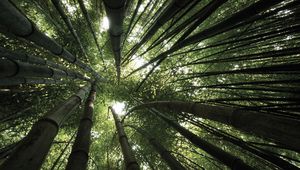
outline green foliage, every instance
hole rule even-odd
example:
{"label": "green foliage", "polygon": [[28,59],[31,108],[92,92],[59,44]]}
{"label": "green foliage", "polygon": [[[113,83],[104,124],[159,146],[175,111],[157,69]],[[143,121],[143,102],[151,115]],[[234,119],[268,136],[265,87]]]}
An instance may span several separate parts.
{"label": "green foliage", "polygon": [[[126,111],[142,102],[175,100],[190,101],[195,101],[217,105],[245,108],[284,117],[288,117],[299,120],[299,68],[289,72],[282,71],[278,73],[222,73],[229,70],[237,70],[249,68],[257,68],[279,64],[299,64],[299,52],[283,55],[265,55],[266,51],[272,54],[279,50],[293,48],[299,48],[299,5],[285,8],[271,15],[229,30],[178,50],[170,54],[154,71],[141,86],[140,83],[154,66],[153,64],[140,70],[133,75],[132,72],[155,57],[171,48],[183,34],[184,30],[176,33],[174,37],[164,39],[166,28],[171,31],[211,1],[206,0],[198,3],[180,19],[175,22],[184,11],[180,11],[170,20],[161,26],[151,39],[146,43],[132,56],[127,56],[132,47],[141,40],[162,10],[165,0],[153,1],[143,1],[136,17],[133,21],[138,23],[132,28],[128,28],[131,16],[135,9],[137,0],[133,0],[127,10],[124,22],[124,32],[132,29],[131,33],[126,36],[122,50],[121,82],[117,82],[114,60],[109,38],[107,31],[101,30],[105,15],[104,4],[99,0],[93,0],[85,1],[85,5],[92,20],[92,26],[97,36],[101,51],[99,52],[88,28],[87,23],[80,10],[77,1],[62,0],[62,5],[73,25],[87,53],[87,61],[80,50],[78,45],[50,0],[12,0],[37,27],[95,70],[108,81],[106,82],[97,82],[97,94],[93,119],[92,140],[90,151],[88,169],[124,169],[124,164],[112,116],[107,107],[116,102],[124,102],[126,106]],[[0,88],[0,148],[19,142],[28,132],[33,124],[50,110],[72,95],[86,82],[64,79],[62,84],[46,85],[20,85]],[[228,169],[225,165],[193,145],[158,117],[146,108],[132,113],[124,120],[127,136],[142,169],[169,169],[145,138],[127,125],[140,128],[156,139],[176,157],[188,169]],[[189,130],[207,141],[238,157],[256,169],[274,169],[273,165],[265,161],[235,145],[185,120],[184,115],[199,123],[205,123],[246,143],[251,143],[258,148],[268,150],[271,154],[279,156],[299,167],[300,163],[300,157],[299,153],[267,139],[263,139],[222,124],[208,120],[199,119],[185,113],[172,112],[167,109],[162,112]],[[81,106],[66,122],[62,127],[43,165],[43,169],[50,169],[60,154],[64,152],[62,158],[58,162],[56,169],[64,169],[71,150],[72,142],[65,151],[63,149],[71,138],[78,126],[82,110]],[[90,73],[85,72],[79,68],[60,59],[44,49],[17,37],[0,34],[0,46],[12,50],[34,55],[63,65],[68,68],[92,77]],[[243,9],[258,1],[238,1],[230,0],[219,8],[200,25],[189,36],[194,35],[230,17],[238,11]],[[286,4],[294,1],[287,0],[282,3],[274,6],[263,14],[282,7]],[[163,41],[153,48],[149,49],[158,40]],[[3,121],[10,116],[18,113],[19,116]],[[217,72],[222,72],[216,75],[202,75]],[[290,26],[298,26],[293,31]],[[101,58],[105,60],[103,64]]]}

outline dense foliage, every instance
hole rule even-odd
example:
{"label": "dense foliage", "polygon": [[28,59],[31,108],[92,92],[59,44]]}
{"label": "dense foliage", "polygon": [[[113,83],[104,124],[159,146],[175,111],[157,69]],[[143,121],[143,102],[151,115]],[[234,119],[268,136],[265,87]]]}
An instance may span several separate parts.
{"label": "dense foliage", "polygon": [[[181,1],[183,7],[176,10],[166,10],[177,1],[159,0],[127,0],[124,9],[123,31],[120,42],[121,53],[120,64],[120,75],[118,75],[117,58],[111,39],[110,30],[115,25],[109,25],[104,1],[98,0],[61,0],[60,4],[73,28],[73,33],[51,0],[12,0],[16,7],[34,23],[36,27],[98,73],[102,78],[96,83],[97,91],[94,113],[88,169],[123,169],[124,164],[113,118],[108,108],[112,105],[122,118],[134,106],[153,101],[182,101],[202,103],[215,106],[233,107],[281,118],[299,122],[300,80],[300,44],[299,35],[300,25],[299,20],[300,4],[299,0],[286,0],[270,2],[263,0],[227,0]],[[170,108],[152,109],[147,107],[133,111],[125,117],[123,123],[127,136],[141,169],[168,169],[167,165],[150,144],[148,138],[154,138],[163,146],[187,169],[225,169],[229,167],[194,144],[157,115],[162,114],[190,131],[205,141],[240,159],[255,169],[273,169],[278,167],[245,149],[244,144],[264,153],[281,159],[300,168],[300,148],[291,148],[288,144],[257,136],[216,121],[201,118],[186,112],[179,112]],[[75,93],[89,81],[62,77],[57,84],[21,84],[10,86],[0,85],[0,165],[9,155],[11,150],[26,136],[33,124],[51,110]],[[83,101],[80,106],[62,125],[43,164],[43,169],[65,169],[83,109]],[[1,57],[5,57],[2,48],[12,51],[35,56],[61,64],[66,68],[80,73],[86,77],[94,80],[94,75],[73,64],[62,59],[45,49],[28,40],[6,32],[0,26],[0,47]],[[80,1],[84,5],[86,12],[80,5]]]}

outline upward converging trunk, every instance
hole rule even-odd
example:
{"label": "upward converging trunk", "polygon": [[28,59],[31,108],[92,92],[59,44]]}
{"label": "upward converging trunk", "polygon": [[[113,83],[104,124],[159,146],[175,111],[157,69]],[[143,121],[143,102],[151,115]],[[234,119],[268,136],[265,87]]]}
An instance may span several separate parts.
{"label": "upward converging trunk", "polygon": [[43,162],[51,146],[52,142],[57,134],[60,126],[71,114],[74,109],[76,109],[84,98],[90,87],[90,85],[86,85],[76,94],[72,96],[61,105],[48,112],[48,114],[35,123],[29,133],[22,141],[18,146],[14,152],[0,167],[0,169],[5,170],[23,170],[25,169],[36,170],[40,169]]}
{"label": "upward converging trunk", "polygon": [[[146,51],[147,51],[153,48],[158,45],[165,40],[171,37],[171,36],[179,34],[181,31],[188,27],[188,30],[180,37],[184,37],[188,35],[197,27],[207,18],[214,12],[223,4],[228,1],[226,0],[214,0],[201,9],[196,13],[181,23],[172,30],[170,31],[164,36],[154,44],[149,47]],[[180,41],[182,40],[177,40]]]}
{"label": "upward converging trunk", "polygon": [[242,140],[240,140],[222,131],[215,128],[213,128],[201,123],[196,123],[195,121],[191,120],[188,121],[195,125],[202,129],[203,129],[212,134],[216,136],[221,137],[221,139],[232,143],[233,144],[240,147],[245,150],[267,161],[280,168],[284,169],[295,170],[300,170],[296,166],[281,158],[271,154],[267,152],[267,150],[255,147],[254,146],[247,143]]}
{"label": "upward converging trunk", "polygon": [[296,151],[299,151],[300,145],[300,134],[298,130],[300,129],[300,121],[295,119],[272,115],[270,114],[256,112],[244,110],[237,108],[218,106],[207,105],[194,102],[170,101],[160,101],[156,102],[153,102],[142,104],[133,108],[132,110],[140,109],[149,107],[160,108],[166,108],[174,111],[181,112],[185,112],[190,113],[198,117],[213,120],[222,123],[230,125],[240,130],[251,133],[263,137],[274,140],[274,141],[283,145],[286,145],[292,148]]}
{"label": "upward converging trunk", "polygon": [[173,155],[170,154],[170,151],[169,151],[162,145],[153,137],[151,137],[143,130],[130,125],[126,125],[134,129],[144,137],[148,139],[149,142],[152,146],[159,154],[161,157],[168,165],[172,170],[184,170],[187,168],[184,168],[182,164],[178,161],[176,159]]}
{"label": "upward converging trunk", "polygon": [[192,0],[173,0],[165,9],[161,14],[156,20],[150,28],[146,33],[142,39],[133,47],[128,55],[130,56],[132,55],[145,43],[156,33],[159,28],[160,28],[166,23],[177,13],[188,5]]}
{"label": "upward converging trunk", "polygon": [[55,41],[40,31],[38,29],[35,25],[14,6],[11,2],[7,0],[2,0],[4,1],[0,1],[0,23],[1,27],[0,31],[9,34],[13,34],[19,37],[21,37],[33,42],[38,45],[48,50],[54,54],[66,60],[71,63],[75,64],[86,71],[90,72],[97,78],[101,78],[91,67],[85,64],[67,50],[65,49]]}
{"label": "upward converging trunk", "polygon": [[89,28],[91,32],[97,48],[100,54],[100,58],[104,64],[104,62],[102,54],[97,38],[96,34],[92,26],[92,22],[89,14],[88,13],[83,1],[84,0],[78,0],[79,5],[82,12],[87,22]]}
{"label": "upward converging trunk", "polygon": [[96,95],[96,87],[94,83],[91,88],[90,93],[86,101],[84,108],[84,112],[82,116],[78,130],[72,150],[70,155],[68,159],[68,162],[66,168],[68,170],[84,170],[87,168],[87,164],[89,157],[89,153],[90,141],[93,116],[93,110],[94,106],[93,103],[95,99]]}
{"label": "upward converging trunk", "polygon": [[[41,58],[36,56],[25,54],[10,51],[3,48],[0,48],[0,56],[5,57],[3,58],[11,59],[11,61],[18,60],[15,64],[14,67],[8,68],[10,69],[14,69],[12,68],[17,67],[18,72],[28,72],[29,70],[34,68],[36,71],[35,75],[36,74],[40,74],[44,71],[41,70],[49,70],[49,76],[52,78],[58,79],[62,77],[66,77],[82,79],[82,80],[89,81],[89,79],[80,73],[78,72],[73,71],[63,66],[52,61]],[[19,67],[25,67],[24,69]],[[62,73],[60,74],[56,73],[58,72]],[[18,74],[14,75],[17,76],[17,75]],[[21,62],[18,61],[23,61]],[[34,65],[31,64],[36,64]],[[51,74],[52,71],[52,76]]]}
{"label": "upward converging trunk", "polygon": [[24,62],[40,65],[47,65],[53,68],[63,70],[67,70],[67,68],[65,66],[61,65],[49,60],[47,60],[37,56],[31,55],[25,53],[21,53],[14,51],[15,52],[0,47],[0,56],[3,57],[15,60],[18,60]]}
{"label": "upward converging trunk", "polygon": [[274,0],[270,1],[266,0],[261,0],[244,9],[236,13],[229,18],[211,27],[192,36],[182,41],[178,41],[173,50],[169,50],[171,51],[182,48],[188,45],[198,42],[216,35],[227,31],[231,29],[235,26],[239,24],[239,26],[243,25],[241,23],[245,22],[258,14],[274,5],[275,5],[283,1],[284,0]]}
{"label": "upward converging trunk", "polygon": [[115,122],[116,127],[118,134],[119,140],[121,147],[123,155],[125,162],[125,169],[128,170],[138,170],[140,169],[133,152],[130,145],[129,144],[127,137],[122,124],[119,117],[118,116],[112,107],[109,107],[113,115]]}
{"label": "upward converging trunk", "polygon": [[117,77],[119,81],[120,78],[121,52],[122,48],[121,43],[121,37],[123,33],[123,22],[125,10],[125,6],[126,0],[104,0],[105,9],[110,22],[110,26],[109,30],[110,38],[112,49],[114,56],[117,73]]}
{"label": "upward converging trunk", "polygon": [[240,74],[299,74],[300,72],[300,64],[279,64],[275,65],[276,64],[269,66],[264,66],[253,68],[248,68],[235,70],[217,71],[202,73],[194,73],[190,76],[180,79],[182,80],[195,78],[199,78],[209,76],[221,75]]}
{"label": "upward converging trunk", "polygon": [[8,59],[0,59],[0,79],[3,78],[25,77],[32,77],[53,78],[61,78],[66,77],[83,79],[84,80],[89,80],[86,78],[82,75],[81,74],[65,70],[53,69],[49,67],[45,66],[40,66],[26,63]]}
{"label": "upward converging trunk", "polygon": [[189,45],[199,42],[212,37],[230,30],[237,27],[238,26],[242,26],[247,21],[256,16],[260,13],[279,3],[283,1],[284,0],[271,0],[273,1],[265,0],[261,0],[240,11],[232,15],[232,16],[217,24],[200,32],[193,35],[181,41],[177,41],[170,49],[166,51],[161,53],[157,56],[151,59],[150,61],[143,65],[138,68],[129,74],[129,76],[140,70],[145,68],[150,65],[154,63],[156,63],[156,64],[147,74],[145,79],[143,79],[139,86],[140,87],[146,80],[163,61],[170,56],[170,54]]}
{"label": "upward converging trunk", "polygon": [[0,85],[1,86],[11,86],[23,84],[58,84],[56,85],[63,83],[64,81],[65,80],[57,79],[51,79],[39,78],[35,78],[19,77],[16,77],[12,78],[1,78]]}
{"label": "upward converging trunk", "polygon": [[87,55],[83,46],[80,39],[75,30],[70,20],[64,11],[64,10],[61,5],[60,2],[60,0],[51,0],[51,1],[61,16],[63,20],[67,26],[69,30],[78,44],[81,50],[83,55],[84,55],[86,60],[87,60]]}
{"label": "upward converging trunk", "polygon": [[164,115],[158,112],[155,112],[156,116],[157,115],[175,129],[183,136],[186,138],[196,146],[200,148],[209,154],[216,158],[229,167],[234,170],[241,170],[239,169],[247,170],[251,170],[253,169],[238,158],[228,153],[208,142],[204,140],[198,136],[181,126],[177,123],[171,120]]}
{"label": "upward converging trunk", "polygon": [[[62,158],[69,146],[72,142],[76,134],[77,133],[74,133],[69,140],[70,141],[67,141],[63,149],[62,149],[60,154],[56,159],[52,165],[50,170],[56,170],[56,167]],[[59,169],[59,166],[61,165],[59,165],[57,169]]]}
{"label": "upward converging trunk", "polygon": [[135,18],[142,3],[142,0],[138,0],[137,4],[136,5],[135,9],[132,15],[129,23],[128,28],[124,36],[123,43],[124,46],[124,43],[128,35],[129,33],[130,35],[130,31],[132,27],[133,22]]}

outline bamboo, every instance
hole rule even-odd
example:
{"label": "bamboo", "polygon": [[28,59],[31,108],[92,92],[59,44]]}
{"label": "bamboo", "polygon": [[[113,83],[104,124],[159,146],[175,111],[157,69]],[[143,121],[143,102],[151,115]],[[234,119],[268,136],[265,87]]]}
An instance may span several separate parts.
{"label": "bamboo", "polygon": [[142,4],[142,0],[138,0],[137,4],[136,5],[135,9],[131,17],[127,30],[124,36],[123,43],[124,46],[124,43],[127,38],[128,34],[130,34],[130,31],[132,27],[133,29],[132,25],[134,20],[135,19],[138,12],[138,10],[141,4]]}
{"label": "bamboo", "polygon": [[91,32],[95,42],[97,48],[101,56],[102,57],[100,57],[104,65],[104,62],[101,50],[99,44],[97,40],[96,34],[92,26],[92,22],[90,17],[85,6],[83,2],[83,0],[78,0],[79,6],[88,24],[88,26]]}
{"label": "bamboo", "polygon": [[126,125],[131,128],[132,128],[142,135],[143,137],[147,138],[147,139],[153,148],[158,152],[161,157],[167,164],[171,169],[172,170],[184,170],[187,168],[184,168],[182,164],[178,161],[176,159],[173,155],[170,154],[170,151],[169,151],[162,145],[153,137],[150,136],[143,130],[130,125]]}
{"label": "bamboo", "polygon": [[60,0],[51,0],[51,1],[61,16],[63,20],[67,26],[70,32],[76,41],[79,46],[81,51],[87,61],[87,55],[85,50],[78,35],[73,26],[70,20],[64,11],[60,3]]}
{"label": "bamboo", "polygon": [[131,56],[145,43],[157,32],[159,28],[160,28],[166,23],[177,13],[186,7],[192,0],[173,0],[165,9],[156,20],[147,32],[143,37],[133,48],[128,55]]}
{"label": "bamboo", "polygon": [[84,98],[90,87],[90,85],[86,85],[76,94],[72,96],[61,105],[57,106],[53,110],[49,111],[47,115],[35,123],[32,128],[28,134],[14,152],[0,167],[1,170],[22,170],[26,169],[35,170],[39,170],[49,150],[54,139],[58,132],[60,126],[72,113],[79,105]]}
{"label": "bamboo", "polygon": [[240,11],[236,13],[229,18],[219,23],[192,36],[182,41],[178,41],[168,50],[159,54],[157,57],[153,58],[148,62],[130,73],[128,76],[132,75],[133,74],[140,70],[145,68],[149,65],[156,62],[157,64],[150,70],[146,76],[139,85],[140,88],[143,84],[154,71],[155,68],[163,62],[166,58],[170,56],[169,54],[170,54],[176,51],[194,43],[197,43],[201,41],[232,29],[233,28],[238,25],[240,26],[248,20],[255,16],[259,13],[264,11],[277,4],[283,1],[284,0],[275,0],[271,1],[267,0],[261,0]]}
{"label": "bamboo", "polygon": [[1,86],[11,86],[23,84],[61,84],[65,81],[58,79],[52,79],[36,78],[31,78],[19,77],[15,77],[13,78],[1,78],[0,85]]}
{"label": "bamboo", "polygon": [[77,78],[88,81],[90,80],[84,76],[80,73],[72,71],[61,65],[54,62],[31,55],[19,53],[20,52],[14,52],[7,50],[3,48],[0,48],[0,52],[1,52],[0,56],[7,58],[7,59],[16,60],[24,62],[31,64],[41,65],[44,66],[48,66],[52,68],[66,72],[69,77],[73,78]]}
{"label": "bamboo", "polygon": [[11,33],[19,37],[24,38],[35,43],[36,44],[48,50],[52,53],[66,60],[71,63],[75,64],[83,69],[88,72],[91,72],[96,78],[101,79],[100,75],[97,73],[89,66],[80,61],[77,57],[73,56],[69,51],[63,48],[63,47],[40,31],[38,29],[32,22],[17,9],[15,5],[13,5],[10,1],[6,0],[2,0],[0,3],[0,23],[2,28],[1,31],[5,33]]}
{"label": "bamboo", "polygon": [[138,170],[140,169],[133,152],[128,141],[127,137],[120,119],[118,115],[116,113],[112,107],[109,107],[113,115],[115,121],[115,125],[117,130],[122,151],[125,163],[125,169],[128,170]]}
{"label": "bamboo", "polygon": [[0,59],[0,78],[4,78],[25,77],[34,77],[49,78],[53,78],[57,79],[65,77],[77,78],[85,80],[87,80],[87,78],[83,77],[83,75],[74,72],[61,70],[57,69],[53,69],[46,66],[40,66],[22,62],[12,60],[8,59]]}
{"label": "bamboo", "polygon": [[300,64],[291,64],[287,63],[289,64],[280,64],[268,66],[259,67],[255,68],[248,68],[236,70],[220,71],[215,71],[203,73],[193,73],[192,75],[182,79],[182,80],[187,79],[204,77],[209,76],[220,75],[239,74],[290,74],[292,73],[299,74],[300,68]]}
{"label": "bamboo", "polygon": [[183,136],[186,138],[196,146],[213,156],[229,167],[234,170],[241,170],[239,169],[247,170],[251,170],[254,169],[243,162],[243,161],[236,157],[222,150],[210,143],[204,140],[198,136],[181,126],[177,123],[171,120],[164,115],[158,112],[155,112],[155,114],[166,122],[175,129]]}
{"label": "bamboo", "polygon": [[197,123],[193,120],[190,120],[188,121],[195,125],[202,129],[203,129],[210,133],[214,135],[222,138],[222,140],[225,140],[232,143],[233,144],[240,147],[241,148],[267,161],[280,168],[284,169],[295,170],[299,170],[299,168],[285,160],[271,154],[270,154],[265,150],[254,146],[236,138],[220,130],[214,128],[208,125],[206,125],[203,123]]}
{"label": "bamboo", "polygon": [[[51,167],[50,170],[55,170],[57,165],[58,165],[59,162],[62,158],[69,146],[72,142],[74,138],[76,133],[75,132],[67,142],[55,142],[57,143],[53,142],[53,144],[63,144],[65,143],[65,145],[63,149],[61,151],[59,155],[54,162]],[[58,167],[57,169],[59,169]]]}
{"label": "bamboo", "polygon": [[243,131],[255,134],[255,135],[274,140],[280,144],[288,146],[292,148],[296,151],[299,151],[300,145],[300,135],[298,131],[300,128],[300,124],[299,120],[269,114],[250,111],[245,110],[231,107],[215,106],[197,103],[198,102],[168,101],[160,101],[156,102],[151,102],[139,105],[133,108],[132,110],[141,109],[147,107],[164,108],[172,110],[179,112],[185,112],[190,113],[198,117],[213,120],[222,123],[227,124],[236,128]]}
{"label": "bamboo", "polygon": [[87,168],[87,164],[89,157],[89,149],[90,145],[91,131],[93,120],[93,113],[94,107],[93,103],[96,97],[96,87],[94,83],[91,88],[90,93],[85,103],[84,110],[80,123],[78,130],[73,147],[70,155],[68,159],[68,164],[67,162],[66,170],[84,170]]}
{"label": "bamboo", "polygon": [[117,77],[119,82],[120,77],[121,67],[121,48],[122,50],[121,41],[121,37],[123,33],[123,21],[125,13],[125,6],[126,0],[103,0],[108,17],[110,22],[110,26],[109,31],[112,49],[113,55],[114,53],[115,64],[117,72]]}

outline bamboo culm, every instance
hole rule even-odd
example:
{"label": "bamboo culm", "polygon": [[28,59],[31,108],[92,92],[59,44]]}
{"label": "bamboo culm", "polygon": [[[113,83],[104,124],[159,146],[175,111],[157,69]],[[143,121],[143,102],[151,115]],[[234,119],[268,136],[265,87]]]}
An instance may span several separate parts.
{"label": "bamboo culm", "polygon": [[90,85],[87,85],[80,89],[78,93],[72,96],[63,103],[64,104],[59,105],[52,110],[48,112],[48,114],[35,123],[28,134],[12,154],[0,167],[0,169],[5,170],[23,170],[25,169],[36,170],[40,169],[43,162],[49,150],[54,139],[58,132],[59,128],[66,119],[71,115],[74,110],[78,107],[82,100],[84,100],[86,93],[89,91]]}

